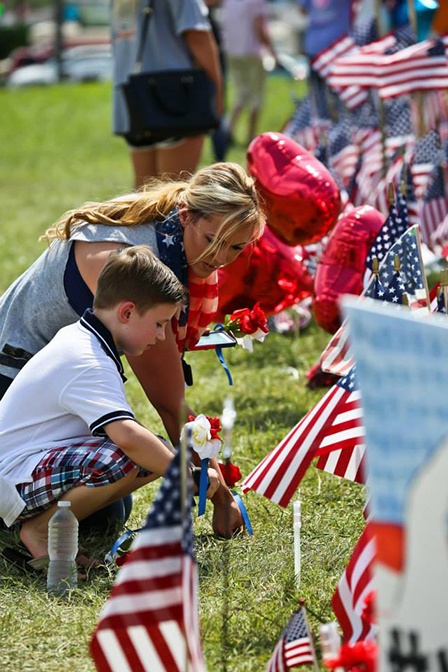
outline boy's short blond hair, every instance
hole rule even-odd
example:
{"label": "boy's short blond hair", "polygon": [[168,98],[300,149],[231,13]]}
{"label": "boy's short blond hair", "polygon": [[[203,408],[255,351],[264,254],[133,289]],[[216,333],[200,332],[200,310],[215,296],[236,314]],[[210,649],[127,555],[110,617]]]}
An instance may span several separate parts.
{"label": "boy's short blond hair", "polygon": [[136,245],[112,252],[98,278],[97,288],[94,299],[93,308],[102,309],[112,308],[122,301],[132,301],[135,305],[138,312],[143,313],[154,306],[162,304],[181,304],[187,301],[188,292],[172,271],[156,257],[148,246],[142,245]]}

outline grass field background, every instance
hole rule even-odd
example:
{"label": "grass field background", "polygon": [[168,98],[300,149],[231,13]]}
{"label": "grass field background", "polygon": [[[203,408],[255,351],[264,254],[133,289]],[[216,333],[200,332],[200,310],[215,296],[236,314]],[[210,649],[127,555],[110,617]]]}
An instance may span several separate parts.
{"label": "grass field background", "polygon": [[[302,570],[300,588],[294,574],[292,507],[283,509],[252,492],[244,497],[255,534],[224,541],[213,537],[209,511],[195,523],[200,586],[199,597],[204,651],[209,671],[262,672],[282,630],[301,599],[305,598],[314,634],[320,621],[333,620],[330,599],[362,527],[363,488],[310,468],[297,494],[302,502]],[[125,143],[110,134],[110,84],[94,85],[65,85],[24,90],[0,90],[1,122],[0,127],[0,292],[45,249],[38,237],[65,211],[87,201],[104,199],[131,190],[132,177]],[[307,390],[305,372],[316,360],[329,337],[313,324],[298,335],[271,335],[250,354],[237,347],[226,356],[235,383],[231,389],[214,352],[191,353],[188,358],[193,367],[195,384],[187,393],[189,404],[197,411],[216,416],[222,412],[224,398],[231,392],[237,413],[233,444],[233,458],[246,476],[325,392]],[[44,579],[26,575],[0,561],[0,668],[5,672],[85,672],[95,670],[86,646],[113,582],[114,572],[98,574],[82,585],[65,601],[47,597]],[[292,97],[304,94],[302,88],[291,80],[271,76],[259,131],[279,131],[294,109]],[[148,404],[131,374],[127,386],[129,398],[138,418],[154,431],[163,431],[159,419]],[[141,525],[157,486],[151,486],[136,495],[130,527]],[[227,159],[245,164],[243,119]],[[110,548],[110,540],[99,535],[82,541],[100,557]],[[213,162],[210,145],[207,141],[202,164]]]}

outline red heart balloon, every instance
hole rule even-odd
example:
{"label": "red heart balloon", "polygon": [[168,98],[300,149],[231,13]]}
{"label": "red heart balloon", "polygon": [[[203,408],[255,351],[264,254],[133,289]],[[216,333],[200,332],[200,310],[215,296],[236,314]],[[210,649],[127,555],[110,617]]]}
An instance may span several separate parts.
{"label": "red heart balloon", "polygon": [[234,262],[219,270],[219,306],[216,321],[223,321],[226,314],[241,308],[252,308],[256,302],[260,301],[261,306],[267,315],[272,315],[311,295],[313,290],[313,279],[308,270],[305,261],[307,254],[302,246],[292,247],[283,243],[267,227],[261,238],[252,246],[245,249]]}
{"label": "red heart balloon", "polygon": [[385,216],[377,210],[369,205],[364,205],[347,211],[341,214],[329,237],[324,250],[317,265],[314,287],[313,311],[315,320],[321,327],[330,333],[335,333],[341,324],[341,318],[338,301],[341,295],[346,293],[358,295],[362,292],[366,258],[379,230],[385,221]]}
{"label": "red heart balloon", "polygon": [[340,193],[335,181],[324,165],[310,153],[290,138],[280,133],[262,133],[252,141],[247,150],[248,170],[256,181],[257,187],[264,201],[268,225],[283,242],[289,245],[307,244],[319,241],[334,224],[341,209]]}

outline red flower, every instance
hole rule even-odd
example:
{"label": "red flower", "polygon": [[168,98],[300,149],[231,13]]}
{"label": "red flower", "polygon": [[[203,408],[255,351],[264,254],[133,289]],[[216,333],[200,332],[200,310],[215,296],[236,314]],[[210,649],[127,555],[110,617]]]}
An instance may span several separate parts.
{"label": "red flower", "polygon": [[250,335],[256,333],[259,329],[265,333],[268,333],[267,321],[266,316],[263,310],[260,306],[260,302],[257,302],[252,309],[245,308],[234,311],[230,316],[229,330],[232,330],[232,323],[235,323],[236,328],[243,334]]}
{"label": "red flower", "polygon": [[378,645],[372,641],[363,640],[352,644],[343,644],[340,648],[338,656],[334,658],[325,660],[324,665],[331,670],[340,667],[344,667],[347,671],[356,672],[375,672],[377,659]]}
{"label": "red flower", "polygon": [[366,621],[370,624],[375,623],[375,607],[376,591],[370,591],[366,596],[364,600],[364,607],[362,613],[362,619]]}
{"label": "red flower", "polygon": [[231,488],[235,486],[236,482],[241,479],[242,475],[240,470],[238,466],[229,461],[225,463],[219,462],[219,466],[224,479],[227,486]]}
{"label": "red flower", "polygon": [[211,439],[220,439],[219,433],[221,430],[220,418],[218,417],[213,417],[206,416],[209,421],[211,426],[210,430],[211,434]]}

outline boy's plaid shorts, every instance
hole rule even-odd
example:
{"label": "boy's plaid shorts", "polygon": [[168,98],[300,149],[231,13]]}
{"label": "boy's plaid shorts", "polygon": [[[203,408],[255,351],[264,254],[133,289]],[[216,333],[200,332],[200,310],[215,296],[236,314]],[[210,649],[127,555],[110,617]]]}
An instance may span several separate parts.
{"label": "boy's plaid shorts", "polygon": [[146,476],[150,473],[146,469],[140,468],[129,458],[108,438],[87,437],[69,445],[49,450],[35,468],[32,474],[32,482],[16,485],[20,497],[25,501],[26,507],[18,519],[22,520],[34,516],[48,508],[66,492],[79,485],[84,485],[88,487],[96,487],[111,484],[121,479],[130,473],[134,468],[139,468],[139,476]]}

